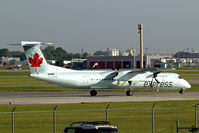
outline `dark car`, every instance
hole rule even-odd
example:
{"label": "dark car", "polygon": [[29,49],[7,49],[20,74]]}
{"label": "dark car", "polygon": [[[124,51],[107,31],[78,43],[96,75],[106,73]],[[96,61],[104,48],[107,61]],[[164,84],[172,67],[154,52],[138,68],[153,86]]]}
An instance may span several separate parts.
{"label": "dark car", "polygon": [[62,132],[65,133],[118,133],[117,127],[110,125],[110,123],[106,121],[95,121],[93,122],[75,122],[71,124],[71,126],[64,128],[66,129]]}

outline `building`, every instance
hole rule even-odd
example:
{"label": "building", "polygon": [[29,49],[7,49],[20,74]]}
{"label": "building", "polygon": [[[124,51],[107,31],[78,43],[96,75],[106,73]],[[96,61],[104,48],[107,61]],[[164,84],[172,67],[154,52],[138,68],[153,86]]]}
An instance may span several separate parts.
{"label": "building", "polygon": [[[106,69],[119,68],[124,69],[135,68],[139,68],[140,64],[140,57],[138,56],[90,56],[88,57],[87,58],[87,69]],[[144,56],[144,67],[148,67],[148,60],[147,56]]]}
{"label": "building", "polygon": [[109,48],[106,50],[107,56],[119,56],[120,55],[120,51],[117,49],[111,49]]}
{"label": "building", "polygon": [[130,48],[132,49],[128,50],[127,50],[121,54],[123,55],[121,56],[134,56],[135,54],[135,49]]}
{"label": "building", "polygon": [[12,60],[19,61],[20,61],[20,58],[18,57],[2,57],[4,56],[0,57],[0,61],[3,62],[7,62]]}
{"label": "building", "polygon": [[0,57],[0,65],[2,66],[6,66],[13,65],[20,64],[20,58],[18,57]]}
{"label": "building", "polygon": [[71,61],[71,67],[74,69],[86,69],[87,64],[87,60],[85,59],[73,58]]}
{"label": "building", "polygon": [[186,52],[180,51],[182,52],[178,52],[173,56],[176,58],[199,58],[199,52],[195,51],[190,52]]}
{"label": "building", "polygon": [[[64,67],[68,68],[79,69],[86,69],[86,59],[74,58],[70,59],[72,60],[63,60]],[[47,60],[48,63],[52,65],[55,65],[57,60]]]}
{"label": "building", "polygon": [[47,64],[48,63],[52,65],[55,65],[56,61],[57,60],[47,60]]}

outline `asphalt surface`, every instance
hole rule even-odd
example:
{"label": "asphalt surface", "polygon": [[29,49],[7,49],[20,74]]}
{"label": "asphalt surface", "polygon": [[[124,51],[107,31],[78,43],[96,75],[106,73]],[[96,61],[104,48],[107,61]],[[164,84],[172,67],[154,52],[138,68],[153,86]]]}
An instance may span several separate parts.
{"label": "asphalt surface", "polygon": [[159,101],[180,100],[199,100],[199,91],[188,91],[183,94],[179,94],[178,91],[172,92],[134,92],[134,96],[127,96],[126,97],[125,92],[98,92],[98,95],[94,97],[91,97],[87,91],[68,91],[62,92],[64,91],[57,92],[31,91],[33,92],[27,91],[23,91],[25,92],[0,92],[0,104],[3,105],[9,104],[10,102],[13,104],[61,104],[82,103],[86,103],[107,102],[120,102],[141,101]]}
{"label": "asphalt surface", "polygon": [[199,84],[199,79],[185,79],[191,84]]}

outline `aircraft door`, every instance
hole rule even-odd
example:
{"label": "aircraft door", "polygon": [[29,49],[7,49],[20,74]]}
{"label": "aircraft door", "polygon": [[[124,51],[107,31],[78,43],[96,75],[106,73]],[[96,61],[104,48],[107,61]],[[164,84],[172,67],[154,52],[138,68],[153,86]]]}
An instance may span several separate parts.
{"label": "aircraft door", "polygon": [[88,79],[87,75],[83,75],[83,87],[84,87],[88,86]]}

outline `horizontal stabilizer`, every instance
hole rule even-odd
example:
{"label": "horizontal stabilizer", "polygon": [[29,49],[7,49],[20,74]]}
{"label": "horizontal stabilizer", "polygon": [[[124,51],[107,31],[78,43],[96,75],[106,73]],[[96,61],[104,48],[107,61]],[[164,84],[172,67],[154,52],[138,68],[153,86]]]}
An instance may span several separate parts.
{"label": "horizontal stabilizer", "polygon": [[46,43],[33,41],[21,41],[21,44],[22,46],[27,45],[52,45],[52,43]]}
{"label": "horizontal stabilizer", "polygon": [[52,45],[54,43],[46,43],[33,41],[21,41],[21,43],[11,44],[7,44],[10,45],[14,46],[23,45],[21,46],[28,45]]}

